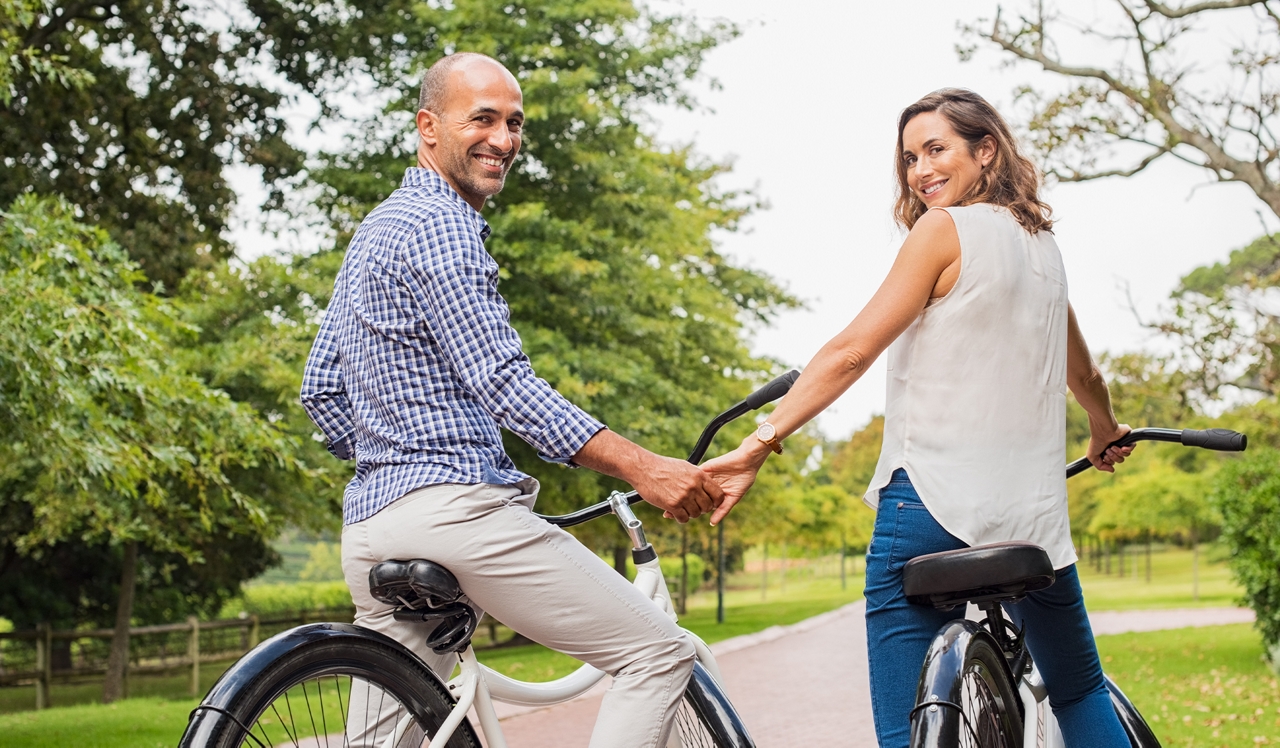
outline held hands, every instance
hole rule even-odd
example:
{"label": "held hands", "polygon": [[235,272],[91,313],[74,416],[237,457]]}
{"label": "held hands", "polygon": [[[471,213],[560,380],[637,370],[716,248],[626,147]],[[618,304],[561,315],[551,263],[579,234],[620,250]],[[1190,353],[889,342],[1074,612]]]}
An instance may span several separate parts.
{"label": "held hands", "polygon": [[1086,456],[1096,469],[1111,473],[1115,472],[1115,465],[1123,462],[1133,452],[1133,446],[1121,447],[1108,447],[1108,445],[1122,437],[1131,430],[1127,424],[1116,424],[1106,427],[1096,426],[1091,422],[1091,437]]}
{"label": "held hands", "polygon": [[724,493],[719,485],[700,469],[686,461],[653,454],[653,460],[644,467],[643,480],[633,481],[632,485],[645,501],[663,510],[665,518],[673,518],[682,523],[712,510],[722,503]]}
{"label": "held hands", "polygon": [[702,465],[701,469],[713,479],[723,491],[723,500],[712,515],[710,523],[714,526],[724,519],[755,482],[759,470],[771,452],[769,448],[752,434],[735,450],[712,460]]}

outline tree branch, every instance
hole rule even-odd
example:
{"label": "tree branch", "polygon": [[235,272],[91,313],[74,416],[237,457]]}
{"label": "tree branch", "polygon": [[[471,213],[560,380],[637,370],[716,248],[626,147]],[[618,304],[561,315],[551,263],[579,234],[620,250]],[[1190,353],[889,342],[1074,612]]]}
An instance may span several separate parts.
{"label": "tree branch", "polygon": [[1065,176],[1061,174],[1056,170],[1052,172],[1062,182],[1081,182],[1115,176],[1124,177],[1132,176],[1142,171],[1154,161],[1162,156],[1172,152],[1172,146],[1163,146],[1158,148],[1146,157],[1136,166],[1130,169],[1117,169],[1099,172],[1087,173],[1082,173],[1074,171],[1071,175]]}
{"label": "tree branch", "polygon": [[1155,0],[1146,0],[1145,5],[1154,13],[1172,19],[1181,18],[1205,11],[1246,7],[1257,5],[1265,5],[1268,0],[1208,0],[1180,8],[1171,7]]}

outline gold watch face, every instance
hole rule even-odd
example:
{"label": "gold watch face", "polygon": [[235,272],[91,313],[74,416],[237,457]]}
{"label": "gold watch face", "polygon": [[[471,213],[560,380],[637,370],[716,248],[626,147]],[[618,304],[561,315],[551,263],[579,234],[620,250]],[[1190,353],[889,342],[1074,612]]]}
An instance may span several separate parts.
{"label": "gold watch face", "polygon": [[776,435],[776,429],[772,424],[765,422],[758,427],[757,435],[760,440],[767,443],[774,439]]}

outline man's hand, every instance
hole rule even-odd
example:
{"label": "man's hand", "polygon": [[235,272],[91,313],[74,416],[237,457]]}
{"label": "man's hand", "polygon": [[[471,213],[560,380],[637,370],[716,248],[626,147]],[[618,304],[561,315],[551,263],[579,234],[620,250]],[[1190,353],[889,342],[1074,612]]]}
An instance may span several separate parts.
{"label": "man's hand", "polygon": [[682,523],[711,511],[721,504],[725,494],[720,486],[699,468],[683,460],[653,455],[651,466],[643,471],[631,484],[645,501],[663,510],[665,515]]}
{"label": "man's hand", "polygon": [[625,481],[634,487],[644,500],[662,509],[665,515],[682,523],[712,510],[721,503],[724,493],[716,482],[696,467],[685,461],[655,454],[606,429],[595,434],[572,459],[576,464]]}

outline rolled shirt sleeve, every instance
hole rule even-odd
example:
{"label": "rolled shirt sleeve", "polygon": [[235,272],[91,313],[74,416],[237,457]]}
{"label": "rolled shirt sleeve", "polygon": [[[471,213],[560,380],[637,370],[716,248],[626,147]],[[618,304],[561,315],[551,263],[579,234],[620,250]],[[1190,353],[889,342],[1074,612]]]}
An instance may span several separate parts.
{"label": "rolled shirt sleeve", "polygon": [[573,457],[604,425],[564,398],[544,380],[536,376],[511,323],[508,305],[498,292],[498,266],[485,249],[475,227],[458,214],[444,215],[440,223],[417,231],[404,247],[405,279],[420,306],[427,328],[466,389],[499,424],[535,447],[543,460],[571,465]]}

